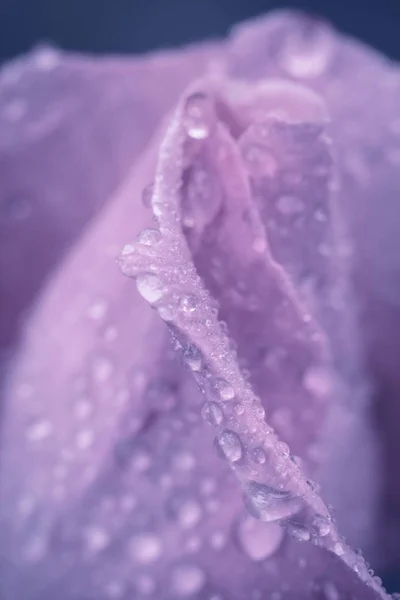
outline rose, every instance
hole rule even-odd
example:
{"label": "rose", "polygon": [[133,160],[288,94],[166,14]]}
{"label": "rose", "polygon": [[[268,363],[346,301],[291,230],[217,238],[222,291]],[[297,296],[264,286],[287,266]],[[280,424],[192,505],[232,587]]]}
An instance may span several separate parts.
{"label": "rose", "polygon": [[[373,466],[379,461],[374,431],[365,405],[375,373],[363,356],[382,355],[386,411],[395,410],[389,400],[397,385],[389,356],[376,350],[397,338],[379,324],[395,313],[396,287],[387,274],[389,254],[382,264],[380,240],[397,240],[388,225],[388,208],[396,187],[395,168],[398,159],[395,91],[399,81],[396,69],[349,40],[340,40],[328,27],[291,14],[281,13],[240,29],[229,42],[129,62],[105,64],[60,57],[46,50],[3,71],[4,135],[17,153],[28,147],[28,183],[42,195],[7,193],[3,242],[14,254],[4,273],[8,293],[5,322],[10,342],[21,307],[27,308],[45,273],[49,276],[6,369],[1,462],[3,594],[6,598],[63,597],[254,598],[317,594],[332,599],[350,591],[357,597],[384,594],[359,557],[338,535],[337,528],[379,564],[384,564],[385,539],[376,551],[374,523],[381,486]],[[157,309],[152,312],[114,264],[120,246],[144,229],[135,242],[126,246],[119,261],[124,271],[137,277],[139,292]],[[374,212],[379,187],[384,187],[388,205]],[[49,270],[68,247],[68,256],[51,275]],[[46,156],[41,183],[36,156]],[[365,304],[362,329],[357,323],[360,300]],[[151,202],[157,224],[139,198],[144,188],[144,204]],[[333,522],[324,502],[333,502],[337,524]],[[115,189],[141,151],[123,187]],[[184,95],[160,128],[160,119]],[[282,441],[265,425],[264,412]],[[306,476],[323,483],[322,493]],[[375,327],[365,327],[373,310]],[[216,458],[213,437],[224,460]],[[173,332],[173,347],[164,320]],[[63,145],[82,155],[75,158]],[[365,89],[373,102],[365,104]],[[18,292],[19,306],[10,299]]]}

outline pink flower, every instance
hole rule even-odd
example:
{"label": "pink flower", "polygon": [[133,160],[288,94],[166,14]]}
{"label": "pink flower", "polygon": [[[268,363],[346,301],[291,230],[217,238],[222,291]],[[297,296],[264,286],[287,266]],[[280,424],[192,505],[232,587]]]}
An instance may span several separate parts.
{"label": "pink flower", "polygon": [[[396,563],[399,485],[393,481],[396,419],[396,316],[398,311],[396,197],[400,156],[399,73],[388,61],[309,18],[284,12],[238,28],[227,41],[135,59],[82,59],[43,48],[5,68],[0,77],[1,267],[4,304],[1,326],[4,370],[0,467],[1,593],[5,600],[155,599],[250,600],[314,597],[334,600],[350,594],[355,598],[385,597],[379,578],[373,577],[356,546],[378,567]],[[382,390],[380,432],[369,412],[377,388]]]}

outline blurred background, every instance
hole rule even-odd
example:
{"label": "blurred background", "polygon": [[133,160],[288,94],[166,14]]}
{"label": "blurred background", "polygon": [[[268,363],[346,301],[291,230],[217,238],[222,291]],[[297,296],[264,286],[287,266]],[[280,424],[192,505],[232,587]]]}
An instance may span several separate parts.
{"label": "blurred background", "polygon": [[293,0],[289,3],[282,0],[0,0],[0,62],[26,51],[40,41],[50,42],[66,49],[98,53],[135,53],[157,48],[183,44],[207,37],[212,37],[224,35],[234,23],[253,17],[272,9],[290,7],[311,11],[332,21],[338,28],[359,38],[394,58],[400,59],[400,0]]}

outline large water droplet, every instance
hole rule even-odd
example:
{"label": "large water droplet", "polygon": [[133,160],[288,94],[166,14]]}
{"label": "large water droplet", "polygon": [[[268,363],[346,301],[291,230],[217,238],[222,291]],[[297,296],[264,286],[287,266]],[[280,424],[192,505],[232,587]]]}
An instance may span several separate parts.
{"label": "large water droplet", "polygon": [[216,439],[218,447],[225,458],[231,462],[236,462],[240,460],[242,456],[242,445],[239,437],[234,431],[228,430],[224,430],[218,435]]}
{"label": "large water droplet", "polygon": [[205,402],[202,408],[201,414],[205,421],[206,421],[212,425],[220,425],[223,420],[223,413],[221,409],[217,403],[211,401],[209,402]]}
{"label": "large water droplet", "polygon": [[277,490],[264,484],[255,481],[251,481],[246,483],[244,487],[245,493],[245,504],[251,515],[260,520],[267,522],[279,521],[287,518],[299,512],[301,506],[300,499],[289,492]]}
{"label": "large water droplet", "polygon": [[207,138],[210,133],[213,116],[213,108],[210,98],[204,93],[199,92],[191,95],[187,99],[184,111],[184,126],[188,135],[194,139],[201,140]]}
{"label": "large water droplet", "polygon": [[162,545],[160,539],[155,534],[149,533],[141,533],[132,538],[129,544],[130,553],[133,559],[139,563],[144,564],[150,564],[156,561],[161,556],[162,550]]}
{"label": "large water droplet", "polygon": [[301,200],[295,196],[289,195],[283,195],[278,198],[276,202],[276,207],[278,211],[282,214],[286,216],[290,216],[295,215],[300,213],[304,210],[304,206]]}
{"label": "large water droplet", "polygon": [[190,597],[199,592],[204,586],[206,579],[205,575],[202,569],[195,565],[183,564],[174,568],[171,575],[171,588],[176,597],[182,598],[186,597]]}
{"label": "large water droplet", "polygon": [[164,293],[164,287],[159,277],[153,274],[147,273],[138,276],[136,280],[137,288],[142,297],[149,302],[152,303],[156,302],[161,299]]}
{"label": "large water droplet", "polygon": [[237,535],[240,546],[244,553],[250,558],[255,561],[259,561],[272,556],[276,552],[280,545],[283,538],[283,531],[281,527],[274,523],[261,523],[251,517],[239,521]]}

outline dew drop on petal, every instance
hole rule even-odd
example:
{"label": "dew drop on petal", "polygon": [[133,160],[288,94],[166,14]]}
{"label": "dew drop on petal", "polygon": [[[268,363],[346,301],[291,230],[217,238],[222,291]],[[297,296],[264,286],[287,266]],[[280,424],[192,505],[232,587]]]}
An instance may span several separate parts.
{"label": "dew drop on petal", "polygon": [[295,540],[303,542],[309,541],[311,538],[310,532],[307,527],[299,523],[289,523],[287,528],[289,533]]}
{"label": "dew drop on petal", "polygon": [[85,428],[80,431],[76,436],[76,446],[81,450],[86,450],[92,446],[95,438],[93,430],[89,429],[90,428]]}
{"label": "dew drop on petal", "polygon": [[175,316],[176,312],[175,311],[175,307],[171,304],[161,304],[157,307],[157,311],[159,315],[164,321],[168,322],[173,320]]}
{"label": "dew drop on petal", "polygon": [[220,425],[223,420],[223,413],[221,409],[217,403],[210,401],[206,401],[203,406],[201,412],[203,419],[212,425]]}
{"label": "dew drop on petal", "polygon": [[200,352],[194,345],[190,345],[185,348],[183,353],[183,357],[185,362],[191,370],[195,372],[200,370],[202,366],[202,357]]}
{"label": "dew drop on petal", "polygon": [[181,297],[180,305],[184,313],[189,314],[194,312],[198,307],[198,299],[193,295],[188,294]]}
{"label": "dew drop on petal", "polygon": [[101,551],[106,548],[109,543],[109,537],[106,531],[97,527],[93,526],[87,528],[83,533],[85,544],[87,548],[90,552],[96,553]]}
{"label": "dew drop on petal", "polygon": [[216,388],[221,399],[221,400],[226,401],[233,399],[235,395],[234,389],[233,388],[230,384],[223,380],[218,380],[216,383]]}
{"label": "dew drop on petal", "polygon": [[329,534],[331,529],[331,524],[328,518],[327,518],[322,515],[316,515],[313,520],[312,523],[313,529],[318,536],[323,537]]}
{"label": "dew drop on petal", "polygon": [[145,246],[152,246],[160,242],[162,238],[161,232],[157,229],[149,228],[144,230],[138,235],[137,240],[138,243]]}
{"label": "dew drop on petal", "polygon": [[241,549],[248,557],[255,561],[259,561],[269,557],[273,556],[278,549],[283,539],[283,531],[281,527],[274,523],[261,523],[257,520],[251,517],[247,517],[239,522],[237,532],[237,538]]}
{"label": "dew drop on petal", "polygon": [[328,31],[317,24],[310,21],[307,25],[288,41],[281,54],[282,65],[287,72],[294,77],[305,78],[311,78],[321,76],[329,67],[333,57],[333,49],[332,38]]}
{"label": "dew drop on petal", "polygon": [[264,464],[266,461],[266,454],[264,449],[260,447],[257,447],[253,449],[252,454],[251,453],[254,462],[258,464]]}
{"label": "dew drop on petal", "polygon": [[187,133],[192,139],[203,140],[209,136],[212,124],[213,110],[210,98],[205,93],[197,92],[188,97],[184,110],[184,126]]}
{"label": "dew drop on petal", "polygon": [[262,521],[269,522],[278,522],[294,515],[299,512],[301,507],[300,503],[300,499],[289,492],[277,490],[264,484],[254,481],[250,481],[245,484],[245,503],[247,508],[252,516]]}
{"label": "dew drop on petal", "polygon": [[278,169],[278,165],[275,158],[272,155],[269,149],[264,145],[256,143],[251,143],[243,148],[243,157],[247,171],[251,177],[258,178],[268,177],[270,178],[274,177]]}
{"label": "dew drop on petal", "polygon": [[175,567],[172,571],[171,576],[171,585],[172,591],[177,598],[188,598],[201,591],[205,584],[206,578],[203,570],[198,566],[189,564],[184,564]]}
{"label": "dew drop on petal", "polygon": [[188,497],[182,497],[178,494],[170,499],[167,505],[167,511],[180,525],[184,529],[190,529],[200,522],[202,515],[202,509],[199,503],[196,499]]}
{"label": "dew drop on petal", "polygon": [[335,584],[331,581],[327,581],[323,584],[322,588],[325,600],[340,600],[341,596],[341,595]]}
{"label": "dew drop on petal", "polygon": [[158,276],[150,273],[146,273],[138,276],[136,280],[137,288],[142,297],[149,302],[152,303],[156,302],[161,299],[164,294],[164,287],[161,281]]}
{"label": "dew drop on petal", "polygon": [[138,577],[135,583],[137,591],[142,595],[147,596],[153,594],[156,588],[156,584],[153,578],[146,574],[147,575],[142,575]]}
{"label": "dew drop on petal", "polygon": [[141,564],[150,564],[156,561],[161,556],[162,550],[161,540],[154,534],[150,533],[142,533],[134,536],[129,543],[130,556],[137,562]]}
{"label": "dew drop on petal", "polygon": [[112,361],[108,356],[103,355],[99,355],[94,357],[91,365],[93,381],[98,384],[103,383],[109,380],[114,370],[114,365]]}
{"label": "dew drop on petal", "polygon": [[218,435],[216,439],[217,445],[222,455],[226,459],[231,462],[235,462],[239,461],[242,457],[242,444],[238,435],[234,431],[228,430],[224,430]]}
{"label": "dew drop on petal", "polygon": [[304,207],[302,201],[295,196],[283,195],[278,198],[276,202],[276,208],[282,215],[289,216],[295,215],[303,211]]}
{"label": "dew drop on petal", "polygon": [[29,441],[36,442],[41,441],[49,437],[52,432],[53,427],[50,421],[43,419],[34,420],[27,428],[26,436]]}

